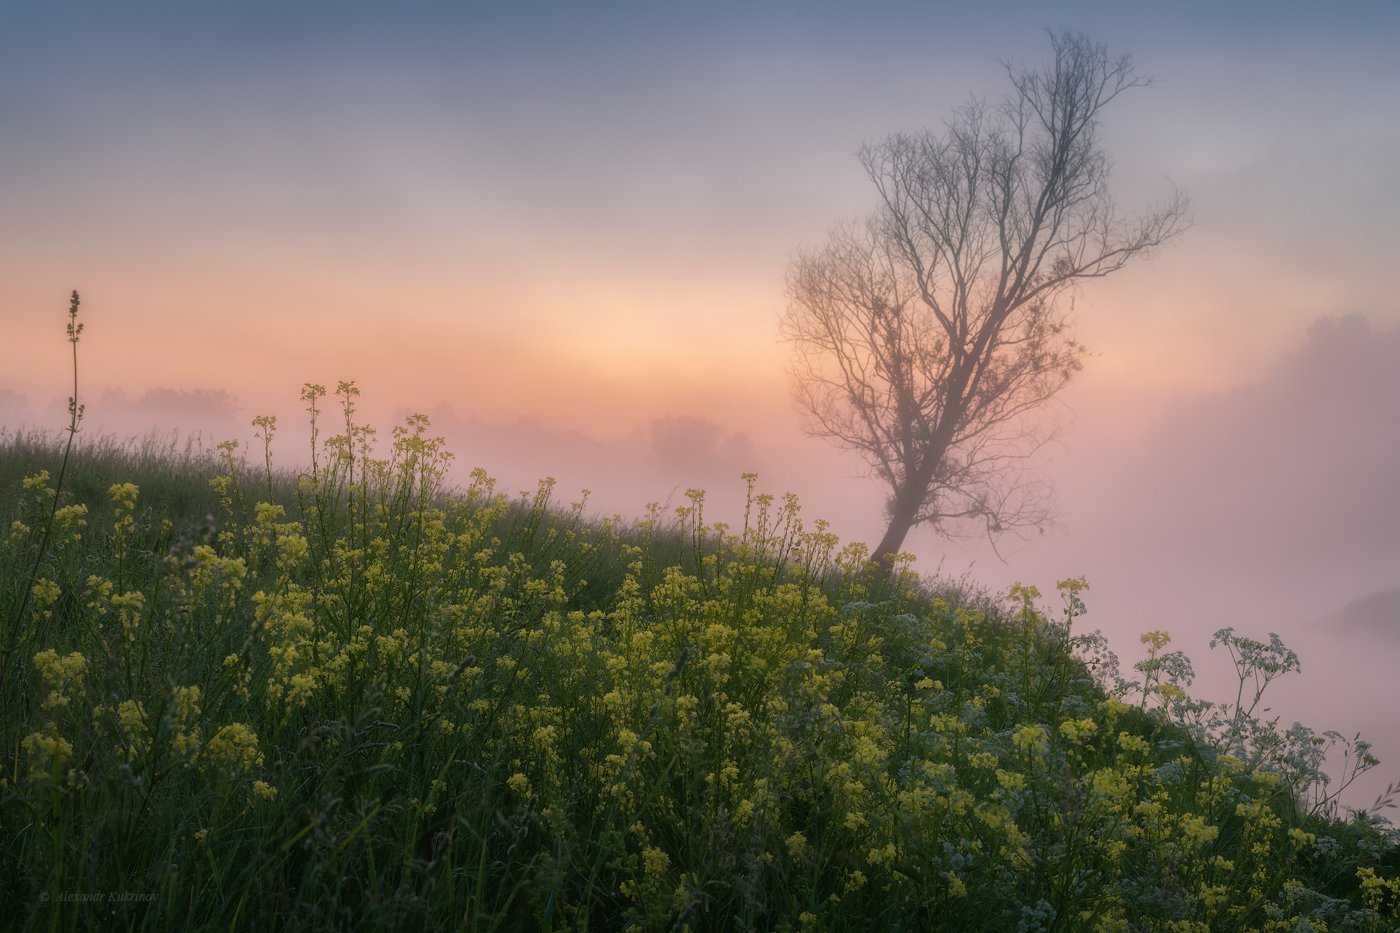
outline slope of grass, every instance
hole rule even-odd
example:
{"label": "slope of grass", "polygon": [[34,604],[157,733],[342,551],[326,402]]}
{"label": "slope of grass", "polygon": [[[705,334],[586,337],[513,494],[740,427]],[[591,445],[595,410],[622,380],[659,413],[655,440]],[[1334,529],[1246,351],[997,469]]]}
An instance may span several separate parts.
{"label": "slope of grass", "polygon": [[[1215,714],[1183,694],[1183,663],[1158,632],[1136,682],[1118,680],[1100,639],[1074,630],[1084,584],[1066,581],[1061,615],[1048,619],[1027,588],[1002,603],[959,604],[900,571],[891,581],[865,567],[865,551],[803,524],[796,502],[755,494],[733,528],[706,522],[700,492],[675,517],[653,513],[635,525],[583,519],[584,505],[553,509],[549,481],[532,497],[506,499],[479,472],[466,490],[442,489],[447,454],[418,417],[396,431],[387,457],[373,457],[371,432],[354,422],[354,386],[340,387],[344,432],[319,444],[314,468],[298,478],[247,465],[228,447],[209,456],[144,456],[137,448],[78,448],[43,553],[40,530],[53,508],[56,450],[35,437],[9,437],[0,455],[0,617],[9,628],[0,693],[0,901],[23,926],[58,929],[525,929],[1390,930],[1400,925],[1400,850],[1384,825],[1359,813],[1341,821],[1318,776],[1311,735],[1281,736],[1236,708]],[[1267,680],[1289,668],[1283,650],[1226,634],[1246,674]],[[314,423],[324,390],[307,387]]]}

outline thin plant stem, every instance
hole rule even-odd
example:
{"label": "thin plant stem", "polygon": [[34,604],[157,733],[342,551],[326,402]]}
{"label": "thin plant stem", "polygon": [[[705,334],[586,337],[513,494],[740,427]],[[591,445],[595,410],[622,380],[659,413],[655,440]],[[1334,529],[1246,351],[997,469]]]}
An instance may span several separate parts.
{"label": "thin plant stem", "polygon": [[72,350],[73,391],[68,404],[70,419],[67,429],[68,435],[40,545],[26,583],[21,594],[19,605],[8,626],[4,662],[0,666],[0,670],[8,670],[24,615],[51,539],[52,531],[65,477],[74,443],[85,408],[78,403],[78,379],[77,346],[84,325],[76,321],[80,302],[79,293],[75,290],[71,293],[68,315],[67,334]]}

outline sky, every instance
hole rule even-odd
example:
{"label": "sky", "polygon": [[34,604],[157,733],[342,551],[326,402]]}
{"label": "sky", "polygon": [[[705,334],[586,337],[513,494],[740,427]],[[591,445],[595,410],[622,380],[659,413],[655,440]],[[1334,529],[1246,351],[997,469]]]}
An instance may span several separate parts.
{"label": "sky", "polygon": [[298,460],[301,384],[355,380],[381,433],[408,412],[428,412],[466,470],[480,464],[517,490],[551,474],[566,501],[587,487],[595,510],[631,515],[704,486],[712,517],[737,519],[746,469],[770,492],[792,491],[847,539],[878,540],[884,496],[859,459],[801,433],[777,326],[792,258],[875,205],[855,150],[894,131],[937,126],[972,95],[994,101],[1007,90],[1005,62],[1042,62],[1049,28],[1081,29],[1155,78],[1108,109],[1102,130],[1119,205],[1142,210],[1179,188],[1191,198],[1191,228],[1156,254],[1073,295],[1076,332],[1093,354],[1060,400],[1069,428],[1036,466],[1057,492],[1058,522],[1045,536],[996,548],[919,531],[907,542],[921,570],[971,578],[993,588],[1084,574],[1090,581],[1088,620],[1132,660],[1140,631],[1165,627],[1198,664],[1200,693],[1221,698],[1231,685],[1206,643],[1225,624],[1261,638],[1276,630],[1303,655],[1304,674],[1280,686],[1284,719],[1371,735],[1385,763],[1366,790],[1400,777],[1400,677],[1400,307],[1390,273],[1400,236],[1400,2],[1106,4],[838,2],[577,3],[131,2],[0,0],[0,400],[0,424],[62,426],[69,374],[62,329],[71,288],[83,294],[82,390],[91,429],[141,434],[155,426],[252,440],[251,417],[276,413],[284,427],[274,452]]}

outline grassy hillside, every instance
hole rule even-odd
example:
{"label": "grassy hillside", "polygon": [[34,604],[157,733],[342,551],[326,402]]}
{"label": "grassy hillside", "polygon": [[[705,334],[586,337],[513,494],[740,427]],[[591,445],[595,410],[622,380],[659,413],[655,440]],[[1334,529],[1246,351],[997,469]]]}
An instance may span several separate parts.
{"label": "grassy hillside", "polygon": [[[795,502],[754,493],[731,527],[708,521],[698,492],[684,509],[631,524],[584,519],[584,504],[555,508],[548,481],[532,497],[506,498],[480,473],[465,491],[441,488],[448,454],[415,417],[380,460],[342,385],[343,432],[318,445],[313,470],[290,477],[226,448],[212,455],[98,445],[75,452],[55,501],[61,451],[40,439],[9,436],[0,452],[0,652],[0,898],[12,923],[48,929],[519,929],[1390,930],[1400,926],[1400,848],[1381,822],[1358,813],[1338,820],[1334,789],[1320,782],[1316,738],[1252,719],[1251,690],[1291,667],[1285,648],[1222,632],[1247,688],[1235,707],[1207,707],[1183,693],[1189,665],[1150,632],[1151,658],[1123,681],[1099,637],[1076,630],[1084,584],[1068,580],[1053,618],[1026,588],[997,603],[867,571],[864,550],[804,524]],[[307,392],[314,424],[323,389]]]}

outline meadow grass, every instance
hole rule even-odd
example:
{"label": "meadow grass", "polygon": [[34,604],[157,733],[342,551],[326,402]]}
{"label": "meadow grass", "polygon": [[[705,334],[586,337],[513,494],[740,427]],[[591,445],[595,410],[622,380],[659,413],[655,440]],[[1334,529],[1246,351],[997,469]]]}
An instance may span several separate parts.
{"label": "meadow grass", "polygon": [[[1123,679],[1100,634],[1076,631],[1086,585],[1066,580],[1053,615],[1032,588],[1016,587],[1007,600],[964,599],[909,572],[872,573],[866,550],[805,523],[795,500],[761,494],[750,476],[747,511],[731,527],[708,520],[699,490],[672,516],[653,508],[639,522],[587,519],[585,501],[556,509],[550,480],[525,497],[506,497],[479,471],[465,489],[445,486],[449,455],[419,415],[395,430],[380,455],[372,430],[356,421],[354,385],[307,389],[313,465],[296,476],[228,444],[209,452],[79,444],[57,489],[61,439],[9,434],[0,450],[0,617],[8,627],[1,674],[0,895],[8,922],[33,929],[507,929],[1392,930],[1400,926],[1400,845],[1376,815],[1340,812],[1318,756],[1329,739],[1255,718],[1260,692],[1297,663],[1283,645],[1219,633],[1242,675],[1239,699],[1217,707],[1188,697],[1189,664],[1160,632],[1144,636],[1150,656]],[[1364,746],[1353,749],[1353,772],[1373,762]],[[277,423],[265,417],[254,424],[268,445]]]}

